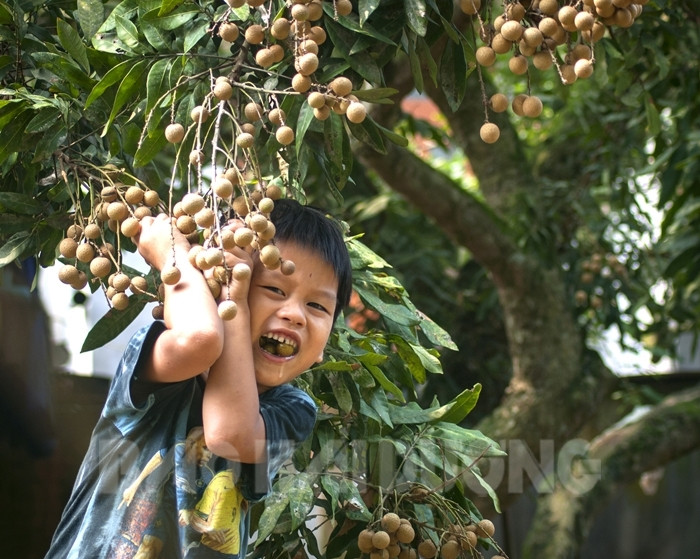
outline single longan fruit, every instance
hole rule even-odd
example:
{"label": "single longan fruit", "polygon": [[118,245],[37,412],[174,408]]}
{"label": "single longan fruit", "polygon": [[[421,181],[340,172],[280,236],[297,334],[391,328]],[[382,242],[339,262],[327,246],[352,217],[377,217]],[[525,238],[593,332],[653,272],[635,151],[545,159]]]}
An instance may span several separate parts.
{"label": "single longan fruit", "polygon": [[257,214],[251,216],[250,221],[250,227],[253,231],[258,232],[264,231],[268,225],[268,218],[263,215],[259,213],[255,213]]}
{"label": "single longan fruit", "polygon": [[523,112],[525,116],[533,118],[538,116],[542,113],[543,107],[542,101],[536,96],[531,95],[526,98],[523,102]]}
{"label": "single longan fruit", "polygon": [[235,212],[238,216],[242,217],[246,216],[249,212],[249,204],[248,200],[245,196],[241,195],[236,197],[233,201],[232,206]]}
{"label": "single longan fruit", "polygon": [[227,81],[221,80],[217,80],[213,89],[213,93],[216,98],[221,101],[229,100],[233,94],[233,88],[231,84]]}
{"label": "single longan fruit", "polygon": [[230,320],[234,319],[237,313],[237,304],[233,301],[229,300],[225,300],[218,304],[217,312],[222,320]]}
{"label": "single longan fruit", "polygon": [[257,64],[261,67],[266,69],[272,66],[275,62],[275,53],[268,48],[263,48],[258,51],[255,55],[255,59]]}
{"label": "single longan fruit", "polygon": [[254,144],[255,139],[253,135],[247,132],[243,132],[236,137],[236,144],[240,147],[246,149],[251,148]]}
{"label": "single longan fruit", "polygon": [[235,280],[239,281],[243,281],[248,280],[252,276],[252,272],[248,264],[242,263],[237,263],[232,270],[232,276]]}
{"label": "single longan fruit", "polygon": [[178,283],[181,277],[181,272],[177,267],[173,265],[169,265],[164,268],[161,272],[160,276],[163,283],[167,285],[174,285]]}
{"label": "single longan fruit", "polygon": [[523,33],[522,38],[526,45],[533,48],[539,47],[542,43],[544,39],[542,32],[536,27],[530,27],[525,29]]}
{"label": "single longan fruit", "polygon": [[212,209],[205,207],[198,211],[194,216],[195,223],[202,228],[208,228],[214,225],[216,218],[215,214]]}
{"label": "single longan fruit", "polygon": [[345,16],[349,15],[352,11],[352,4],[350,0],[336,0],[335,6],[337,11],[338,15]]}
{"label": "single longan fruit", "polygon": [[462,12],[468,15],[475,15],[481,7],[481,0],[460,0],[460,8]]}
{"label": "single longan fruit", "polygon": [[160,197],[157,191],[153,190],[148,190],[144,192],[144,204],[149,207],[153,207],[157,206],[160,202]]}
{"label": "single longan fruit", "polygon": [[275,108],[270,110],[268,114],[268,120],[273,124],[277,126],[283,125],[286,120],[286,114],[284,110],[280,108]]}
{"label": "single longan fruit", "polygon": [[189,163],[194,166],[200,165],[205,162],[205,153],[201,150],[195,149],[190,152],[189,157]]}
{"label": "single longan fruit", "polygon": [[312,26],[307,33],[307,37],[313,41],[319,46],[325,43],[327,39],[327,34],[324,28],[320,26]]}
{"label": "single longan fruit", "polygon": [[380,522],[382,527],[385,531],[389,533],[393,533],[397,531],[401,524],[400,517],[395,513],[390,513],[383,514],[383,516]]}
{"label": "single longan fruit", "polygon": [[[80,237],[83,233],[83,229],[79,224],[74,224],[69,226],[66,233],[66,237],[71,238],[78,241]],[[116,190],[115,192],[115,200],[116,198]]]}
{"label": "single longan fruit", "polygon": [[293,76],[292,81],[292,87],[296,92],[300,93],[304,93],[308,91],[312,86],[312,82],[309,77],[299,73],[298,73]]}
{"label": "single longan fruit", "polygon": [[93,240],[99,238],[101,234],[101,228],[95,223],[91,223],[86,226],[84,232],[86,238]]}
{"label": "single longan fruit", "polygon": [[64,238],[59,244],[59,252],[63,257],[71,259],[75,258],[78,244],[76,240],[72,238]]}
{"label": "single longan fruit", "polygon": [[435,557],[437,553],[437,549],[434,543],[430,540],[424,540],[419,543],[417,548],[418,554],[426,559],[431,559]]}
{"label": "single longan fruit", "polygon": [[122,292],[126,291],[131,285],[131,280],[128,275],[122,272],[117,272],[112,278],[111,284],[117,291]]}
{"label": "single longan fruit", "polygon": [[307,99],[307,103],[313,108],[320,108],[326,105],[326,101],[325,96],[319,92],[313,92],[308,95]]}
{"label": "single longan fruit", "polygon": [[500,32],[506,39],[512,42],[516,42],[520,39],[523,34],[524,30],[523,26],[521,25],[519,21],[512,20],[508,20],[501,26]]}
{"label": "single longan fruit", "polygon": [[251,44],[261,44],[263,41],[265,36],[263,27],[258,24],[254,24],[249,26],[246,30],[244,35],[247,42]]}
{"label": "single longan fruit", "polygon": [[237,246],[244,248],[250,245],[254,239],[255,235],[253,231],[246,227],[239,227],[234,233],[234,241]]}
{"label": "single longan fruit", "polygon": [[391,539],[389,534],[383,530],[378,530],[372,537],[372,542],[373,546],[377,549],[383,549],[387,548],[390,544]]}
{"label": "single longan fruit", "polygon": [[139,276],[135,276],[131,279],[130,288],[133,293],[145,293],[148,288],[148,284],[146,278]]}
{"label": "single longan fruit", "polygon": [[263,247],[260,252],[260,260],[267,268],[272,269],[279,267],[281,259],[281,255],[278,247],[273,244],[270,244]]}
{"label": "single longan fruit", "polygon": [[205,206],[205,201],[203,197],[199,194],[195,192],[191,192],[184,195],[181,201],[181,206],[185,213],[189,215],[194,215]]}
{"label": "single longan fruit", "polygon": [[525,100],[528,96],[525,94],[517,94],[513,99],[512,104],[512,108],[514,113],[519,116],[524,116],[523,104]]}
{"label": "single longan fruit", "polygon": [[495,527],[492,521],[488,519],[481,519],[477,524],[477,528],[476,532],[478,536],[482,537],[486,536],[490,538],[494,535],[495,531]]}
{"label": "single longan fruit", "polygon": [[176,226],[179,231],[185,235],[188,235],[192,233],[196,230],[196,223],[192,216],[187,215],[183,215],[178,217],[176,221]]}
{"label": "single longan fruit", "polygon": [[353,86],[352,81],[348,78],[343,76],[339,76],[332,80],[329,85],[330,89],[338,96],[343,97],[351,93]]}
{"label": "single longan fruit", "polygon": [[589,12],[582,11],[577,13],[574,19],[574,24],[576,28],[580,31],[590,31],[593,27],[595,20],[595,16]]}
{"label": "single longan fruit", "polygon": [[277,44],[273,44],[268,47],[269,52],[272,57],[273,63],[281,62],[284,58],[285,54],[285,50],[281,45]]}
{"label": "single longan fruit", "polygon": [[158,320],[162,320],[164,317],[164,305],[160,304],[153,307],[152,311],[152,315],[153,319]]}
{"label": "single longan fruit", "polygon": [[415,532],[413,528],[409,522],[402,522],[398,529],[397,528],[396,536],[399,542],[406,544],[411,543],[415,538]]}
{"label": "single longan fruit", "polygon": [[124,195],[126,202],[133,205],[140,204],[143,200],[143,196],[144,192],[142,188],[138,186],[130,186],[126,191]]}
{"label": "single longan fruit", "polygon": [[480,129],[480,136],[482,140],[486,143],[491,144],[495,143],[500,137],[500,129],[496,124],[488,122],[482,125]]}
{"label": "single longan fruit", "polygon": [[[112,186],[107,186],[101,189],[100,195],[103,201],[107,202],[111,202],[115,201],[118,197],[117,189]],[[80,227],[76,225],[71,227]],[[73,236],[72,234],[68,236]]]}
{"label": "single longan fruit", "polygon": [[478,64],[482,66],[487,67],[491,66],[495,63],[496,57],[496,53],[492,47],[488,46],[480,46],[476,51],[475,56]]}
{"label": "single longan fruit", "polygon": [[127,237],[133,237],[137,235],[140,231],[141,227],[140,223],[138,219],[134,217],[127,217],[121,224],[120,229],[122,234]]}
{"label": "single longan fruit", "polygon": [[518,75],[522,75],[526,73],[528,68],[528,62],[526,57],[519,54],[514,56],[509,59],[508,64],[510,71],[514,74]]}
{"label": "single longan fruit", "polygon": [[357,101],[352,101],[349,105],[346,111],[346,116],[349,121],[358,124],[365,120],[366,116],[366,108],[361,102]]}
{"label": "single longan fruit", "polygon": [[261,105],[254,102],[250,102],[245,105],[244,110],[244,114],[247,120],[251,122],[255,122],[261,119],[263,115],[264,111]]}
{"label": "single longan fruit", "polygon": [[118,221],[122,221],[129,216],[129,210],[127,206],[124,202],[120,201],[115,201],[110,203],[107,209],[107,214],[109,218]]}
{"label": "single longan fruit", "polygon": [[77,281],[79,274],[79,270],[75,266],[71,265],[64,265],[59,269],[58,273],[58,277],[61,282],[65,284],[69,285]]}
{"label": "single longan fruit", "polygon": [[298,21],[307,21],[309,18],[309,11],[306,5],[302,4],[294,4],[291,10],[291,14],[292,18]]}
{"label": "single longan fruit", "polygon": [[228,42],[235,42],[238,38],[240,34],[240,30],[236,24],[232,22],[226,22],[221,24],[218,31],[220,38]]}
{"label": "single longan fruit", "polygon": [[110,273],[111,269],[111,260],[103,256],[99,256],[91,260],[89,267],[92,274],[97,277],[102,278],[106,277]]}
{"label": "single longan fruit", "polygon": [[269,220],[267,226],[263,231],[258,232],[258,240],[263,241],[269,241],[273,239],[276,233],[276,228],[274,224]]}
{"label": "single longan fruit", "polygon": [[578,11],[572,6],[567,5],[560,8],[558,12],[558,17],[560,25],[567,31],[572,32],[577,30],[574,21]]}
{"label": "single longan fruit", "polygon": [[274,200],[268,197],[263,197],[258,203],[258,208],[261,212],[265,214],[269,214],[273,211],[274,207]]}
{"label": "single longan fruit", "polygon": [[558,0],[540,0],[539,5],[539,10],[543,13],[547,15],[554,15],[559,9],[559,4]]}
{"label": "single longan fruit", "polygon": [[201,122],[202,123],[207,121],[210,115],[209,111],[205,106],[199,105],[193,108],[190,114],[192,120],[197,123]]}
{"label": "single longan fruit", "polygon": [[359,533],[357,542],[359,550],[364,553],[370,553],[374,548],[372,540],[375,533],[373,530],[368,529],[364,529]]}
{"label": "single longan fruit", "polygon": [[295,60],[295,68],[297,72],[303,75],[308,76],[314,73],[318,67],[319,63],[317,55],[309,52],[299,57]]}
{"label": "single longan fruit", "polygon": [[576,61],[574,65],[574,71],[577,78],[585,79],[590,77],[593,74],[594,68],[592,61],[587,59],[581,59]]}
{"label": "single longan fruit", "polygon": [[95,249],[91,244],[87,243],[82,243],[77,247],[76,252],[76,258],[81,262],[87,263],[92,260],[95,256]]}
{"label": "single longan fruit", "polygon": [[172,123],[167,126],[165,130],[165,134],[166,140],[170,143],[178,143],[182,141],[185,135],[185,130],[182,124],[178,123]]}
{"label": "single longan fruit", "polygon": [[553,63],[551,54],[548,51],[544,50],[535,53],[532,57],[532,62],[535,67],[539,70],[543,71],[547,70],[552,67]]}
{"label": "single longan fruit", "polygon": [[506,111],[508,107],[508,100],[506,96],[502,93],[496,93],[491,96],[489,102],[491,107],[493,111],[498,113]]}
{"label": "single longan fruit", "polygon": [[124,310],[128,307],[129,303],[129,298],[126,294],[122,292],[118,292],[113,295],[110,300],[111,304],[113,308],[120,311]]}
{"label": "single longan fruit", "polygon": [[280,268],[280,272],[281,270],[282,274],[287,276],[292,275],[295,271],[295,265],[293,261],[289,260],[285,260],[281,263]]}
{"label": "single longan fruit", "polygon": [[270,29],[270,33],[275,39],[282,40],[286,39],[289,35],[290,31],[290,21],[284,18],[279,18],[274,21]]}
{"label": "single longan fruit", "polygon": [[220,198],[224,199],[228,199],[233,193],[234,189],[234,185],[228,178],[224,177],[217,177],[214,182],[213,187],[214,193]]}
{"label": "single longan fruit", "polygon": [[456,540],[448,540],[441,546],[440,553],[440,557],[443,559],[457,559],[461,552],[461,548],[459,544]]}
{"label": "single longan fruit", "polygon": [[320,121],[324,121],[330,116],[331,110],[328,106],[324,105],[323,107],[317,109],[313,109],[314,118]]}
{"label": "single longan fruit", "polygon": [[295,135],[293,129],[288,126],[281,126],[276,130],[275,135],[276,138],[279,143],[286,146],[291,144],[294,140]]}

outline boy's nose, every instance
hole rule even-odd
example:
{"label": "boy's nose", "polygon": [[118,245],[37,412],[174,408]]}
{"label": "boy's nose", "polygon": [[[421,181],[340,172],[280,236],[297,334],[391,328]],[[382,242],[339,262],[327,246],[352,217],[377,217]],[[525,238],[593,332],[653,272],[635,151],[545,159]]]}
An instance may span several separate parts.
{"label": "boy's nose", "polygon": [[305,325],[306,320],[303,303],[292,299],[287,299],[278,311],[280,316],[284,319],[296,325],[301,326]]}

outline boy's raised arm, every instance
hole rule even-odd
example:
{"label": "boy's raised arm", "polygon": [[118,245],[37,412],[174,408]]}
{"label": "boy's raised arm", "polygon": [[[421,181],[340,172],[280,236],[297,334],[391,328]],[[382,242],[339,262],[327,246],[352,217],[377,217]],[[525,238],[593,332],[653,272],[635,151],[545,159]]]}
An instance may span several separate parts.
{"label": "boy's raised arm", "polygon": [[167,329],[157,339],[143,378],[155,382],[174,382],[193,377],[207,370],[220,355],[223,347],[223,324],[217,313],[217,305],[201,272],[190,263],[188,256],[190,244],[172,223],[168,216],[162,214],[155,218],[148,217],[141,219],[141,233],[134,239],[140,253],[149,264],[159,270],[173,263],[174,253],[175,263],[181,274],[180,280],[174,285],[165,285],[164,304],[164,318]]}

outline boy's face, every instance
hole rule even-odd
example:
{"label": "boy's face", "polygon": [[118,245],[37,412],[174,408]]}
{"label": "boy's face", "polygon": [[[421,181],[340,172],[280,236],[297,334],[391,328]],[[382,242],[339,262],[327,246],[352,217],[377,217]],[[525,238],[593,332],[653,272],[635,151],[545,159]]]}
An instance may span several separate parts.
{"label": "boy's face", "polygon": [[278,270],[268,270],[257,259],[253,271],[248,299],[250,315],[254,362],[257,384],[260,392],[291,381],[313,364],[322,360],[324,349],[333,326],[338,284],[334,269],[313,251],[299,246],[291,241],[277,243],[283,259],[293,261],[296,267],[293,274],[286,276]]}

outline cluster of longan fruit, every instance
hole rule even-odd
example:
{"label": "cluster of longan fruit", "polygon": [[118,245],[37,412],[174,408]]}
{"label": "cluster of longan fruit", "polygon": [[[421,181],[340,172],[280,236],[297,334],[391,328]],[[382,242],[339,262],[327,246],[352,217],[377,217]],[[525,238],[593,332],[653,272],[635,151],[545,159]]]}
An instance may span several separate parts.
{"label": "cluster of longan fruit", "polygon": [[[595,43],[602,38],[609,27],[629,28],[641,13],[648,0],[525,0],[504,2],[504,11],[490,22],[482,20],[482,11],[490,1],[474,0],[460,0],[460,8],[465,13],[479,18],[482,45],[477,48],[475,55],[478,66],[485,68],[495,65],[498,55],[508,55],[508,69],[516,75],[527,75],[531,66],[543,71],[555,67],[563,84],[573,84],[576,80],[589,78],[593,73],[595,60],[593,48]],[[528,93],[514,96],[510,107],[517,116],[538,117],[543,109],[542,100]],[[479,132],[485,143],[495,143],[501,134],[498,125],[486,121]],[[496,93],[486,102],[487,108],[495,112],[504,112],[510,106],[507,97],[501,93]]]}
{"label": "cluster of longan fruit", "polygon": [[[363,553],[369,555],[370,559],[416,559],[420,558],[431,559],[438,557],[442,559],[456,559],[460,557],[470,557],[474,554],[479,538],[492,539],[495,532],[495,528],[492,522],[486,518],[467,525],[457,524],[451,525],[441,532],[439,547],[431,538],[424,538],[414,545],[417,535],[411,521],[393,512],[387,512],[382,517],[375,528],[368,527],[359,533],[357,541],[359,550]],[[504,556],[496,555],[493,559],[504,559]]]}
{"label": "cluster of longan fruit", "polygon": [[[604,254],[596,252],[582,262],[579,280],[582,285],[574,294],[575,302],[578,307],[587,307],[594,310],[598,310],[604,306],[603,290],[601,286],[601,281],[611,281],[616,278],[621,281],[627,280],[628,271],[624,264],[612,253]],[[614,299],[608,303],[614,306],[616,303]]]}

